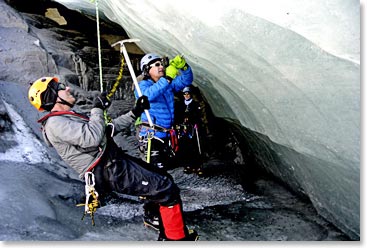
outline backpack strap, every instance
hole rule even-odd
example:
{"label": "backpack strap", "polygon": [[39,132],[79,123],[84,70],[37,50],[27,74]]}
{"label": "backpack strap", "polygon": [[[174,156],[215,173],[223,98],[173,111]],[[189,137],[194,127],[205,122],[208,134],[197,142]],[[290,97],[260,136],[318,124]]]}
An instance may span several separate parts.
{"label": "backpack strap", "polygon": [[85,120],[89,121],[89,118],[86,116],[82,114],[77,113],[72,111],[53,111],[55,112],[51,112],[44,116],[36,122],[41,123],[42,123],[46,121],[49,117],[56,116],[69,115],[79,117]]}

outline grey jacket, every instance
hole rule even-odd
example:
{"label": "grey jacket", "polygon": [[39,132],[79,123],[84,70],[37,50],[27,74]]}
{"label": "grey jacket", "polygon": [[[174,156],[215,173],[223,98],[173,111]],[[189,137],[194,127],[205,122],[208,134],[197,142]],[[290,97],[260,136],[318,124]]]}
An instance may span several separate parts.
{"label": "grey jacket", "polygon": [[[53,146],[64,161],[80,174],[80,177],[83,178],[85,173],[91,165],[93,165],[102,155],[106,146],[105,123],[103,112],[104,111],[98,108],[92,108],[89,120],[77,116],[66,114],[48,117],[43,123],[43,136],[46,142],[49,146]],[[131,111],[113,120],[115,133],[119,132],[128,127],[135,122],[135,117]]]}

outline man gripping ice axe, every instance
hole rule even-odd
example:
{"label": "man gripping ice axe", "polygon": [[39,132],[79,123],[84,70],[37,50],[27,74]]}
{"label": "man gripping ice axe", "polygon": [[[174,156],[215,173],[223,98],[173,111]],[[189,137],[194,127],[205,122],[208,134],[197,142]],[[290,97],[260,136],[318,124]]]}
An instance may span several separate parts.
{"label": "man gripping ice axe", "polygon": [[[157,98],[145,91],[147,87],[141,88],[144,86],[144,80],[138,83],[135,73],[128,55],[125,45],[128,42],[137,42],[137,39],[129,39],[114,43],[112,46],[120,45],[120,51],[124,56],[135,86],[135,93],[138,100],[142,95],[146,96],[150,104],[150,108],[148,112],[147,108],[142,115],[142,119],[146,133],[150,137],[146,136],[147,140],[149,137],[149,146],[151,146],[152,151],[149,155],[155,153],[155,142],[158,141],[161,146],[161,141],[165,139],[165,137],[158,137],[157,134],[162,126],[158,126],[161,123],[157,123],[156,108],[155,110]],[[177,205],[171,207],[169,212],[164,211],[160,205],[153,201],[146,201],[144,207],[145,211],[144,218],[144,222],[148,225],[156,228],[160,230],[162,229],[162,223],[164,228],[174,228],[177,230],[184,230],[185,235],[184,239],[189,240],[196,240],[198,236],[195,230],[189,230],[185,227],[182,215],[182,204],[180,200]],[[164,175],[173,180],[171,176],[163,170],[154,166],[150,166],[151,169],[159,173]],[[144,56],[140,64],[147,70],[146,65],[151,65],[152,59],[143,59],[148,56]],[[162,220],[163,216],[170,216],[172,217],[172,223],[165,226],[165,224]],[[171,66],[171,71],[170,75],[172,81],[177,75],[178,71],[175,67]],[[192,74],[191,69],[188,69],[189,77],[185,82],[187,84],[191,84],[192,80]],[[188,68],[184,59],[180,59],[181,64],[179,65],[182,69],[185,65]],[[160,231],[160,238],[165,239],[173,239],[166,236],[165,238],[164,232]],[[177,84],[177,87],[185,87],[181,81],[180,83],[173,83],[172,86]],[[173,123],[173,116],[168,127],[169,130]],[[168,82],[168,79],[164,78],[166,80],[165,84],[171,85],[171,82]],[[147,160],[147,162],[155,163],[156,162]],[[167,74],[163,69],[163,75]],[[176,217],[171,216],[175,212]],[[153,61],[158,63],[158,60]],[[150,66],[151,69],[154,66]]]}

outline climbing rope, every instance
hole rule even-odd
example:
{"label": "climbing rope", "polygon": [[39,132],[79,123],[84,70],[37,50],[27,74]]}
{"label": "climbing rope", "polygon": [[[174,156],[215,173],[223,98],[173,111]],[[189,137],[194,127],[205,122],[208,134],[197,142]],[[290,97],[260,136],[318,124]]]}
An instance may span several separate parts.
{"label": "climbing rope", "polygon": [[[116,80],[107,96],[108,99],[110,100],[116,91],[121,81],[123,76],[124,62],[124,58],[121,54],[121,60],[119,72],[118,77],[117,76]],[[107,124],[112,122],[112,120],[110,116],[108,116],[107,111],[106,109],[104,112],[105,123]]]}
{"label": "climbing rope", "polygon": [[123,75],[124,63],[124,58],[121,54],[121,63],[118,76],[116,79],[115,84],[114,82],[112,89],[111,87],[110,93],[106,96],[110,99],[113,96],[117,89],[118,85],[119,85]]}
{"label": "climbing rope", "polygon": [[[100,87],[100,91],[103,92],[103,88],[102,69],[101,48],[100,28],[99,15],[98,0],[91,0],[92,4],[93,2],[95,3],[96,15],[97,35],[98,51],[99,69]],[[116,91],[121,79],[122,79],[124,63],[124,58],[125,57],[121,56],[121,65],[119,70],[119,74],[110,92],[107,97],[110,99]]]}
{"label": "climbing rope", "polygon": [[100,27],[99,19],[99,15],[98,0],[90,0],[91,3],[95,2],[96,16],[97,34],[98,53],[99,67],[99,71],[100,87],[100,91],[103,92],[103,88],[102,73],[102,67],[101,50],[100,34],[100,30],[99,25]]}
{"label": "climbing rope", "polygon": [[[98,55],[99,59],[100,77],[100,82],[101,92],[103,92],[102,72],[101,56],[100,39],[99,20],[98,1],[99,0],[92,0],[90,1],[95,1],[96,11],[97,30],[98,44]],[[108,99],[110,100],[116,91],[121,80],[123,75],[124,62],[124,58],[121,54],[121,63],[119,71],[119,74],[110,92],[107,96]],[[112,122],[112,120],[109,115],[108,117],[107,110],[105,110],[104,113],[105,123],[107,124]]]}
{"label": "climbing rope", "polygon": [[[98,55],[99,72],[100,90],[102,93],[103,91],[103,85],[102,68],[101,49],[100,34],[100,30],[99,25],[100,27],[99,19],[99,15],[98,0],[90,0],[91,3],[95,2],[96,19],[97,33],[97,37]],[[105,109],[104,114],[105,122],[107,123],[111,121],[111,120],[107,114],[107,112]]]}
{"label": "climbing rope", "polygon": [[[85,208],[84,215],[83,213],[82,220],[83,220],[86,214],[89,214],[92,220],[92,224],[94,227],[95,223],[94,218],[94,214],[100,205],[98,198],[98,192],[94,189],[95,182],[95,178],[93,172],[86,172],[84,176],[85,176],[85,190],[86,198],[85,203],[81,204],[77,204],[77,206],[84,206]],[[103,92],[102,72],[101,53],[100,39],[99,20],[98,0],[91,0],[92,3],[95,2],[96,12],[97,29],[98,47],[99,69],[100,82],[101,92]],[[110,91],[107,96],[107,99],[111,99],[116,91],[122,79],[123,75],[124,63],[124,57],[121,53],[121,62],[118,76]],[[107,126],[111,126],[111,137],[113,137],[114,130],[114,126],[112,123],[111,117],[107,115],[107,110],[104,110],[104,116],[105,122]]]}

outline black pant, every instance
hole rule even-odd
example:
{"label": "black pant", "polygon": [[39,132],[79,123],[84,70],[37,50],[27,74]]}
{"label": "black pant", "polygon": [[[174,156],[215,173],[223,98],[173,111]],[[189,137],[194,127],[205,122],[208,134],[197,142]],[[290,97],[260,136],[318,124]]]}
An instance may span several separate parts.
{"label": "black pant", "polygon": [[170,175],[164,171],[152,166],[141,160],[126,154],[113,143],[108,145],[106,154],[98,165],[94,168],[94,172],[96,179],[96,190],[101,194],[107,194],[113,191],[124,194],[140,197],[146,201],[150,201],[165,206],[169,206],[174,204],[180,202],[180,191]]}
{"label": "black pant", "polygon": [[154,166],[149,165],[142,160],[135,158],[124,153],[114,142],[110,141],[106,151],[100,163],[94,168],[94,172],[97,192],[101,194],[106,194],[113,191],[124,194],[138,196],[144,199],[147,204],[144,209],[149,211],[154,215],[158,213],[160,234],[172,240],[180,240],[185,238],[188,234],[183,215],[182,204],[180,197],[180,190],[168,173]]}
{"label": "black pant", "polygon": [[177,151],[176,158],[180,166],[185,166],[183,167],[189,166],[189,167],[197,169],[201,167],[201,156],[199,150],[197,136],[195,132],[192,136],[187,134],[185,134],[181,135],[178,142],[179,146],[178,153]]}

